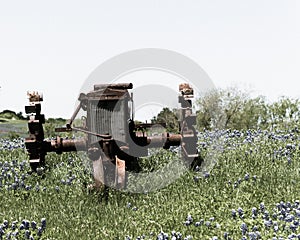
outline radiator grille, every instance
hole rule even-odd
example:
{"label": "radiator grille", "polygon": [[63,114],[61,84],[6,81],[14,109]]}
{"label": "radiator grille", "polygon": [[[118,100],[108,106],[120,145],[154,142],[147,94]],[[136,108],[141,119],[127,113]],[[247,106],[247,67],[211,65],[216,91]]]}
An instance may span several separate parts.
{"label": "radiator grille", "polygon": [[[119,141],[126,142],[127,116],[127,109],[128,105],[126,104],[124,100],[117,100],[119,101],[114,100],[104,101],[92,100],[88,102],[87,115],[88,125],[89,131],[101,134],[107,134],[107,133],[111,134],[114,139]],[[101,138],[95,136],[89,135],[89,142],[93,143],[100,140]]]}

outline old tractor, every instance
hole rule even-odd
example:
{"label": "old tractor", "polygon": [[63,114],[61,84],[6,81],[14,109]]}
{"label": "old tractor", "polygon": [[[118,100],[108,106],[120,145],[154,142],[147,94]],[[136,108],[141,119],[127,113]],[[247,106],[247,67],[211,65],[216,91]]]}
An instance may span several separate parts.
{"label": "old tractor", "polygon": [[[100,187],[106,185],[122,188],[126,188],[127,171],[138,171],[139,167],[138,161],[140,157],[148,155],[148,148],[161,148],[168,149],[172,146],[181,146],[182,158],[190,165],[199,164],[199,160],[197,148],[197,135],[194,127],[196,119],[195,114],[192,113],[192,106],[193,90],[188,83],[180,84],[178,100],[180,104],[179,115],[179,122],[180,134],[174,134],[166,132],[154,136],[148,135],[146,129],[150,128],[153,124],[147,123],[139,124],[135,124],[132,113],[133,109],[133,94],[128,91],[133,88],[133,83],[116,83],[114,84],[100,84],[94,85],[94,89],[87,93],[81,93],[78,98],[79,104],[71,118],[67,123],[65,127],[54,129],[58,132],[65,132],[76,131],[84,133],[82,137],[72,138],[63,138],[58,136],[54,139],[45,139],[43,125],[45,122],[45,117],[41,112],[41,103],[43,100],[43,96],[36,92],[29,93],[29,105],[25,107],[25,111],[28,116],[28,121],[29,137],[25,139],[25,145],[28,152],[30,165],[33,171],[45,164],[45,157],[48,152],[54,152],[59,154],[63,152],[78,151],[86,151],[88,158],[92,161],[93,171],[93,175],[96,187]],[[84,124],[80,127],[75,127],[73,123],[78,114],[82,110],[86,113]]]}

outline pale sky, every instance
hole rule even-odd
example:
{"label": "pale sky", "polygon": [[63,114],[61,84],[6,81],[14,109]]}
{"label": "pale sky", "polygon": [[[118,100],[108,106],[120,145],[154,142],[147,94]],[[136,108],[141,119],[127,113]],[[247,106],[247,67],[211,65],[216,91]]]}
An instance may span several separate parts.
{"label": "pale sky", "polygon": [[126,51],[143,48],[162,48],[178,52],[192,59],[202,67],[217,87],[224,87],[234,85],[253,90],[257,95],[262,94],[273,100],[282,95],[293,97],[300,97],[300,16],[300,5],[299,0],[189,0],[184,1],[166,0],[87,1],[68,0],[58,1],[18,0],[14,1],[0,1],[0,111],[7,109],[24,112],[24,107],[27,103],[26,92],[31,89],[43,92],[44,98],[42,110],[46,117],[62,117],[69,118],[72,114],[80,88],[91,72],[104,61]]}

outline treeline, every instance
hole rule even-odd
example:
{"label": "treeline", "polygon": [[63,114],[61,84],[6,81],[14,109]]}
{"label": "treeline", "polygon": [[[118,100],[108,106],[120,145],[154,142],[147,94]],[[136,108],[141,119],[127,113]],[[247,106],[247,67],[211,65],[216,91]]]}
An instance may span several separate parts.
{"label": "treeline", "polygon": [[24,117],[22,112],[17,113],[13,111],[9,110],[2,110],[4,111],[0,112],[0,118],[4,119],[5,121],[5,119],[12,120],[24,120],[27,118],[25,117]]}
{"label": "treeline", "polygon": [[[230,88],[226,89],[220,89],[212,91],[202,96],[194,102],[197,119],[197,123],[196,127],[199,131],[215,129],[235,129],[239,130],[246,129],[266,129],[270,130],[279,129],[296,129],[300,122],[300,103],[299,99],[294,99],[286,97],[282,97],[274,102],[268,102],[265,96],[251,97],[249,93],[235,88]],[[172,132],[177,133],[179,130],[178,118],[175,109],[163,108],[163,110],[156,116],[152,118],[152,123],[166,123],[168,132]]]}
{"label": "treeline", "polygon": [[205,95],[198,99],[196,102],[198,108],[197,115],[197,126],[198,130],[216,128],[229,129],[258,129],[256,128],[265,129],[290,129],[298,126],[300,117],[300,103],[299,99],[294,99],[286,97],[282,97],[274,102],[268,102],[264,96],[250,97],[250,94],[234,88],[229,88],[227,89],[222,89],[216,90]]}

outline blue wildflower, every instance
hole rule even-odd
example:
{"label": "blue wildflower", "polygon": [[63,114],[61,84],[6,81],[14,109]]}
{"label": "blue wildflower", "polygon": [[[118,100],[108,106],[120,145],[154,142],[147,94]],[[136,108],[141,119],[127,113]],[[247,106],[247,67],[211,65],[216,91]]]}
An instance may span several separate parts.
{"label": "blue wildflower", "polygon": [[42,229],[45,229],[46,227],[46,220],[47,219],[43,218],[41,220],[41,225]]}
{"label": "blue wildflower", "polygon": [[240,227],[241,230],[243,235],[245,235],[248,230],[247,224],[243,222]]}
{"label": "blue wildflower", "polygon": [[235,219],[237,217],[236,210],[234,209],[232,209],[231,212],[232,217]]}

